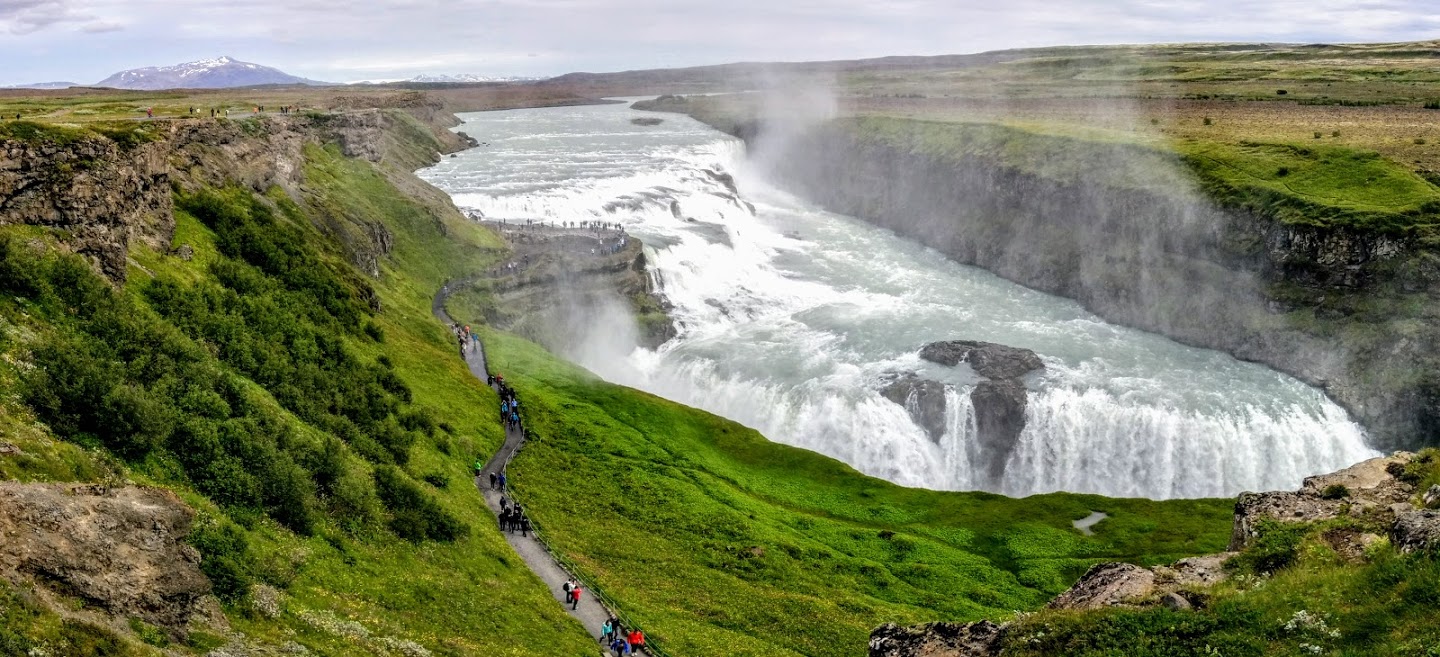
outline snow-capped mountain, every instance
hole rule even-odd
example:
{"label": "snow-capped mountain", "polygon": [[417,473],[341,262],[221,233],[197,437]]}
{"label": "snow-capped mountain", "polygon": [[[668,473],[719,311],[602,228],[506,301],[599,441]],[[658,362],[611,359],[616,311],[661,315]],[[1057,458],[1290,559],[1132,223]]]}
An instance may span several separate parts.
{"label": "snow-capped mountain", "polygon": [[508,76],[485,76],[473,74],[439,75],[428,75],[422,74],[406,80],[407,82],[424,83],[449,83],[453,84],[493,82],[513,82],[534,80],[535,78]]}
{"label": "snow-capped mountain", "polygon": [[95,86],[140,90],[153,90],[177,88],[220,88],[275,84],[326,84],[286,74],[277,69],[222,56],[217,58],[208,59],[171,66],[140,68],[119,72],[99,82]]}

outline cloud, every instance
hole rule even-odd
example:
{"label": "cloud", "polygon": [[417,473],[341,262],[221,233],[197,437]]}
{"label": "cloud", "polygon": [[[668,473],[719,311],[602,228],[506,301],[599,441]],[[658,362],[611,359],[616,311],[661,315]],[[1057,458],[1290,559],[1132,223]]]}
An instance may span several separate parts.
{"label": "cloud", "polygon": [[85,21],[93,17],[78,11],[67,0],[2,0],[0,4],[0,27],[13,34],[22,35],[38,31],[59,24]]}
{"label": "cloud", "polygon": [[124,24],[119,22],[111,21],[95,21],[86,24],[81,27],[81,31],[94,34],[119,31],[124,29]]}
{"label": "cloud", "polygon": [[345,80],[366,77],[409,77],[420,73],[549,74],[707,64],[732,61],[845,59],[901,54],[942,54],[1049,45],[1206,41],[1398,41],[1426,39],[1440,33],[1440,4],[1432,0],[838,0],[729,0],[723,3],[664,0],[373,0],[342,5],[325,0],[0,0],[0,31],[18,36],[0,40],[0,56],[32,70],[8,73],[25,77],[99,79],[124,68],[169,64],[227,54],[315,79]]}

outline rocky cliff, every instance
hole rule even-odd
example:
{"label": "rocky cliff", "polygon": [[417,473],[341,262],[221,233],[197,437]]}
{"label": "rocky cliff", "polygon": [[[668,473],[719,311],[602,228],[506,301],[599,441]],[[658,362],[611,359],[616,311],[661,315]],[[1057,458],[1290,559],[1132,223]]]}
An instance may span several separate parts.
{"label": "rocky cliff", "polygon": [[[51,229],[65,247],[89,257],[106,276],[119,284],[125,281],[129,244],[139,241],[161,249],[170,248],[174,226],[171,192],[203,186],[239,185],[262,193],[278,188],[297,200],[305,195],[304,148],[333,143],[347,156],[394,163],[397,169],[409,171],[434,161],[441,151],[462,147],[465,137],[430,128],[452,125],[455,119],[437,104],[415,93],[397,94],[385,107],[356,109],[296,115],[262,115],[239,119],[190,119],[105,127],[100,130],[79,130],[30,124],[0,132],[0,226],[27,225]],[[353,262],[372,275],[378,274],[378,258],[388,250],[389,237],[383,226],[373,223],[358,224],[343,216],[325,215],[320,227],[340,239]]]}
{"label": "rocky cliff", "polygon": [[[854,215],[940,250],[959,262],[979,266],[1024,285],[1077,300],[1108,320],[1164,334],[1187,344],[1222,350],[1242,359],[1263,363],[1322,388],[1366,426],[1376,447],[1406,447],[1435,443],[1440,435],[1440,332],[1440,260],[1415,235],[1306,221],[1303,208],[1274,209],[1208,189],[1188,175],[1186,164],[1177,156],[1141,147],[1042,137],[1012,131],[954,138],[961,146],[941,147],[931,141],[931,130],[968,130],[964,125],[881,119],[841,119],[804,129],[771,130],[706,106],[691,106],[691,114],[752,144],[752,154],[787,186],[833,211]],[[662,109],[684,108],[674,101]]]}
{"label": "rocky cliff", "polygon": [[48,595],[70,596],[120,619],[135,617],[182,634],[193,616],[224,620],[209,611],[219,607],[209,595],[212,587],[200,570],[200,555],[185,542],[195,514],[168,490],[130,486],[115,488],[93,485],[25,484],[0,481],[0,577],[16,585],[32,585]]}

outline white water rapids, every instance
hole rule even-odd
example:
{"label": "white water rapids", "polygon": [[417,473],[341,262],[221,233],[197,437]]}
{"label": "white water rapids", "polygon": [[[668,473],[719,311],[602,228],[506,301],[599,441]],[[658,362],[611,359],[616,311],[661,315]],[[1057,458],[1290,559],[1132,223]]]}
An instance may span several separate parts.
{"label": "white water rapids", "polygon": [[[1044,373],[1030,377],[1026,426],[996,492],[1019,495],[1060,490],[1152,498],[1201,497],[1295,487],[1303,477],[1344,467],[1376,454],[1344,411],[1313,388],[1259,365],[1104,322],[1071,301],[1026,289],[849,217],[828,213],[769,185],[745,163],[743,145],[686,117],[635,112],[620,104],[464,114],[462,130],[486,143],[419,173],[451,194],[458,206],[481,211],[489,220],[616,221],[642,241],[681,335],[655,351],[633,348],[633,331],[617,313],[594,323],[592,339],[565,354],[599,375],[743,422],[775,440],[839,458],[866,473],[907,485],[950,490],[978,489],[987,480],[966,456],[977,437],[968,394],[977,380],[967,366],[948,368],[919,360],[918,348],[935,340],[974,339],[1034,349],[1045,361]],[[947,384],[948,428],[936,445],[899,405],[878,394],[887,374],[912,371]],[[630,119],[644,114],[665,119],[659,127],[632,126]],[[738,198],[709,170],[734,175]]]}

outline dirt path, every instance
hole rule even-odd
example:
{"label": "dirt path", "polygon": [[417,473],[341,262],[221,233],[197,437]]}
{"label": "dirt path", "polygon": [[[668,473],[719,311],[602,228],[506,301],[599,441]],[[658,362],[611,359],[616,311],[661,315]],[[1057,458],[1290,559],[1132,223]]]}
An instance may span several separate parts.
{"label": "dirt path", "polygon": [[[532,571],[546,583],[555,599],[598,640],[602,625],[612,614],[590,592],[587,583],[577,609],[564,601],[563,583],[572,576],[555,559],[534,533],[528,537],[506,532],[505,536],[508,543]],[[501,473],[524,444],[523,429],[507,427],[503,444],[475,478],[474,483],[481,492],[487,505],[498,522],[502,492],[490,489],[489,478],[491,473]],[[459,349],[472,374],[482,381],[488,381],[483,345],[472,341],[463,349]],[[448,296],[464,286],[452,283],[445,286],[433,299],[432,313],[447,326],[455,324],[444,310],[444,303]]]}

